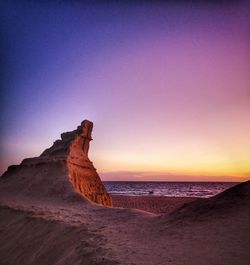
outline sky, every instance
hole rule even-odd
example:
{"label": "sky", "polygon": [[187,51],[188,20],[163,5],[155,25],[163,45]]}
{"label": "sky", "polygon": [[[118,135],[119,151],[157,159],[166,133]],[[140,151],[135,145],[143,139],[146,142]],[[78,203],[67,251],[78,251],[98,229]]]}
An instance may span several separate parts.
{"label": "sky", "polygon": [[94,122],[93,140],[91,144],[89,156],[103,180],[194,181],[242,181],[250,179],[250,67],[249,3],[243,1],[150,1],[29,1],[1,1],[0,12],[1,122],[1,151],[0,172],[3,173],[10,164],[19,164],[24,158],[38,156],[58,138],[62,132],[74,130],[85,118]]}

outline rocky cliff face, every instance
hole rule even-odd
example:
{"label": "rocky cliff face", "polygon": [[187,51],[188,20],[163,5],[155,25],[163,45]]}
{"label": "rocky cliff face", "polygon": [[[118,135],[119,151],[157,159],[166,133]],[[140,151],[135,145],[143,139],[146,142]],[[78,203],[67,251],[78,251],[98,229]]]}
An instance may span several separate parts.
{"label": "rocky cliff face", "polygon": [[[69,151],[67,157],[67,167],[69,171],[69,175],[71,182],[76,190],[85,196],[92,201],[102,205],[107,205],[111,206],[112,204],[111,198],[107,192],[100,179],[92,163],[88,158],[89,142],[92,140],[91,135],[93,127],[93,123],[86,120],[82,122],[80,130],[75,134],[74,138],[69,147]],[[62,135],[62,140],[64,137],[67,141],[68,134]]]}
{"label": "rocky cliff face", "polygon": [[2,175],[1,182],[0,191],[24,195],[33,195],[37,197],[50,196],[63,198],[71,196],[76,191],[88,199],[98,204],[110,206],[113,204],[110,196],[107,192],[98,175],[92,163],[88,158],[89,142],[92,140],[91,135],[93,127],[93,123],[85,119],[78,128],[74,131],[61,134],[61,140],[55,141],[53,145],[42,153],[39,157],[24,159],[20,165],[16,166],[12,166]]}

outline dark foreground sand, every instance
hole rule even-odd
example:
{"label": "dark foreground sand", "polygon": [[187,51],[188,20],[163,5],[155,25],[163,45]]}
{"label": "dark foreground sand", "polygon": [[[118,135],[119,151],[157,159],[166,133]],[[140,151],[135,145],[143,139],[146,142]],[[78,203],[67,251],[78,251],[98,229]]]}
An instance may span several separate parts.
{"label": "dark foreground sand", "polygon": [[168,213],[172,212],[177,209],[181,207],[185,204],[193,201],[197,199],[198,198],[182,197],[175,197],[153,196],[132,196],[116,195],[112,195],[113,205],[114,207],[131,208],[142,210],[153,213],[157,214]]}
{"label": "dark foreground sand", "polygon": [[232,188],[212,198],[193,201],[168,214],[157,215],[133,209],[114,208],[98,206],[90,202],[64,201],[52,199],[44,200],[25,197],[5,196],[0,196],[0,264],[7,265],[99,265],[214,265],[248,265],[250,260],[250,181]]}

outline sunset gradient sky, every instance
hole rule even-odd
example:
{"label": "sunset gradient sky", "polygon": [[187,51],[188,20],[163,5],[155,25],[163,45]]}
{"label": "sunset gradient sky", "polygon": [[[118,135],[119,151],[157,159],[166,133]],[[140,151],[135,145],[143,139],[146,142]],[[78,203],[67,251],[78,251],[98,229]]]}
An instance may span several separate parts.
{"label": "sunset gradient sky", "polygon": [[118,1],[94,1],[90,4],[83,4],[78,1],[22,1],[4,1],[0,4],[1,20],[1,114],[1,173],[11,164],[21,163],[22,158],[36,156],[58,139],[61,133],[75,129],[84,118],[94,121],[93,141],[91,144],[90,157],[102,178],[108,180],[233,181],[242,181],[250,178],[250,71],[249,4],[244,1],[205,1],[158,1],[153,4],[148,1],[122,3]]}

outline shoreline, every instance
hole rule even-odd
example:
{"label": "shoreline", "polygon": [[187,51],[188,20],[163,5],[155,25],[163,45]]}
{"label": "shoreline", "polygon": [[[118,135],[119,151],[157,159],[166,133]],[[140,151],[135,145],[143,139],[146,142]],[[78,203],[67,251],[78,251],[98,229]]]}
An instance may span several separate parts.
{"label": "shoreline", "polygon": [[189,203],[198,199],[200,199],[204,200],[204,198],[190,197],[177,197],[155,196],[142,196],[120,195],[112,195],[111,193],[111,195],[113,202],[113,207],[136,209],[145,211],[150,212],[156,214],[167,214],[172,212],[180,208],[185,204]]}

